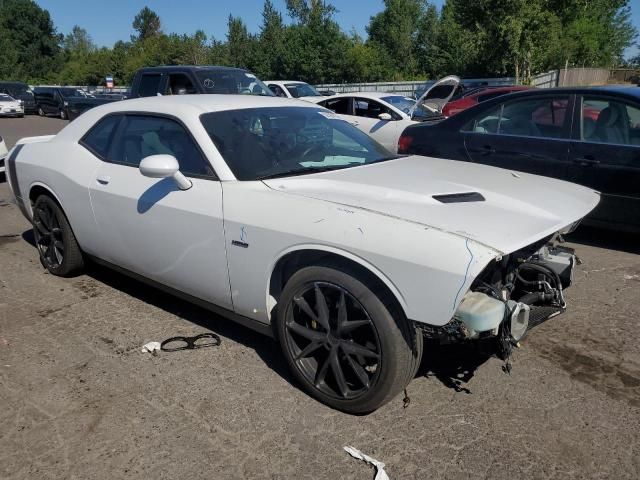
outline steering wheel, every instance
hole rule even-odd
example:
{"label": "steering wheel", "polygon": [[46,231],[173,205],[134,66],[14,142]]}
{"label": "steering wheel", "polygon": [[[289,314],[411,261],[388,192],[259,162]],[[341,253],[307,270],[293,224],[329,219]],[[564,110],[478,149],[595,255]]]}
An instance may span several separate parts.
{"label": "steering wheel", "polygon": [[316,150],[318,150],[322,148],[322,145],[318,144],[314,144],[303,150],[305,151],[301,154],[301,158],[305,158],[312,152]]}

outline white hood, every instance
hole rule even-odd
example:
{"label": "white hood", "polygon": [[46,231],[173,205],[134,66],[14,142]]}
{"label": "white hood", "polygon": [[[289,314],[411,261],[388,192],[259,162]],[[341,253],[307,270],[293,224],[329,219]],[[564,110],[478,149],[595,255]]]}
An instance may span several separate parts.
{"label": "white hood", "polygon": [[[268,186],[277,190],[363,209],[432,227],[471,239],[503,253],[509,253],[563,229],[584,217],[599,203],[599,194],[590,189],[559,180],[470,163],[419,156],[413,156],[369,165],[328,172],[264,181]],[[474,192],[480,194],[485,200],[463,201],[444,203],[433,197],[438,196]]]}

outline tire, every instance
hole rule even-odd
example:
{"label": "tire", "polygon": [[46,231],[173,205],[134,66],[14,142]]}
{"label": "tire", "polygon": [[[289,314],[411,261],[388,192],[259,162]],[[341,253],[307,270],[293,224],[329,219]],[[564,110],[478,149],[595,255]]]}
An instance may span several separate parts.
{"label": "tire", "polygon": [[354,272],[333,266],[314,266],[303,268],[294,274],[286,284],[279,301],[275,325],[276,335],[291,371],[304,390],[319,401],[333,408],[352,414],[370,413],[388,402],[404,389],[413,377],[420,363],[422,351],[422,336],[418,335],[404,316],[385,295]]}
{"label": "tire", "polygon": [[37,112],[39,116],[43,117],[46,116],[46,115],[42,107],[38,106],[37,108]]}
{"label": "tire", "polygon": [[65,120],[67,120],[68,117],[66,111],[63,109],[62,108],[59,112],[59,115],[60,119]]}
{"label": "tire", "polygon": [[78,274],[84,268],[84,261],[82,253],[69,223],[64,213],[58,204],[49,195],[41,195],[36,200],[33,210],[33,227],[36,244],[42,265],[53,275],[66,277]]}

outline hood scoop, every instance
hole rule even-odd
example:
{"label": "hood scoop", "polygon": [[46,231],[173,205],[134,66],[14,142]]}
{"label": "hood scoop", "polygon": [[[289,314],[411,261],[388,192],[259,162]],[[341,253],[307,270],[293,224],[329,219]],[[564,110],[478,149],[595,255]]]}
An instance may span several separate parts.
{"label": "hood scoop", "polygon": [[462,193],[458,193],[437,195],[433,195],[432,198],[442,203],[460,203],[477,202],[481,202],[485,201],[485,197],[481,194],[477,192],[464,192]]}

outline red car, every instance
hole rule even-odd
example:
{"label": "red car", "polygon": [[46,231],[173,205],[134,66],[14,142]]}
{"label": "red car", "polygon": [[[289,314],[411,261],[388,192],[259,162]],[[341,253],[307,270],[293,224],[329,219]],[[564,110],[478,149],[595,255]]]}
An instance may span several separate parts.
{"label": "red car", "polygon": [[480,89],[473,89],[458,99],[448,102],[443,109],[442,113],[445,117],[449,117],[477,104],[496,97],[517,91],[526,90],[533,88],[528,86],[515,86],[494,87],[488,87]]}

